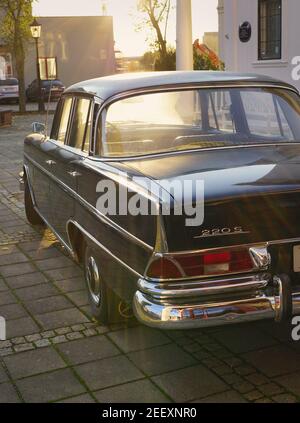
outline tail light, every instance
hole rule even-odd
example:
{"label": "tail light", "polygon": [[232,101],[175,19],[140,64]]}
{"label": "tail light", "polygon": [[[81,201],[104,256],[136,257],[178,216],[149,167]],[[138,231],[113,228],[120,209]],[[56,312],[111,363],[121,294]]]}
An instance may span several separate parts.
{"label": "tail light", "polygon": [[211,276],[224,275],[232,273],[245,272],[254,270],[256,267],[251,257],[248,249],[235,250],[224,250],[216,252],[182,254],[171,256],[168,255],[155,258],[150,264],[147,271],[147,277],[155,279],[177,279],[190,277]]}

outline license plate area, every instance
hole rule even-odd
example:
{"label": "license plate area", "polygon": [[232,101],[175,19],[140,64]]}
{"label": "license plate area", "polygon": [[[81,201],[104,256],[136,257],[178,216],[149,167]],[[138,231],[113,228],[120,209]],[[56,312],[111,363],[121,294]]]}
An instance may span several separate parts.
{"label": "license plate area", "polygon": [[293,268],[295,273],[300,273],[300,245],[295,245],[293,248]]}

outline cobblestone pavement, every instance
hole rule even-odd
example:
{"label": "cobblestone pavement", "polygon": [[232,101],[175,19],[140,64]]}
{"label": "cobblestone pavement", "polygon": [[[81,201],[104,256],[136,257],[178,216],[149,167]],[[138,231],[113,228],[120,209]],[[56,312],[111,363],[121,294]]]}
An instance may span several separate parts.
{"label": "cobblestone pavement", "polygon": [[13,128],[0,129],[0,315],[6,317],[8,340],[0,342],[0,402],[213,402],[300,402],[300,343],[291,342],[290,328],[276,325],[271,321],[205,330],[165,332],[150,329],[133,322],[128,326],[117,325],[106,327],[98,325],[91,320],[81,269],[68,258],[54,236],[48,230],[34,229],[27,224],[17,178],[22,165],[22,144],[24,136],[29,130],[32,117],[14,117]]}

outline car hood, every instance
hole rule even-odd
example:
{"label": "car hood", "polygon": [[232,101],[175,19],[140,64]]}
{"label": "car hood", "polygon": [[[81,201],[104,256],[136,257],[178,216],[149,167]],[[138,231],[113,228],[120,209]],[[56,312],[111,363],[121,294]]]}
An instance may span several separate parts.
{"label": "car hood", "polygon": [[178,180],[193,181],[200,180],[204,181],[205,201],[213,201],[227,198],[269,193],[276,193],[300,190],[300,145],[295,144],[287,145],[260,146],[220,149],[205,151],[197,151],[181,153],[152,158],[146,158],[128,161],[124,164],[133,171],[137,172],[158,182]]}

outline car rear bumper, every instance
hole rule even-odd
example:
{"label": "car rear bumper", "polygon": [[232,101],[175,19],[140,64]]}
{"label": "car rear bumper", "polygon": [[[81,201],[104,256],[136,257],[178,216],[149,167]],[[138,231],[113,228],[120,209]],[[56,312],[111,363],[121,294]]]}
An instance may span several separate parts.
{"label": "car rear bumper", "polygon": [[[157,297],[141,291],[136,292],[133,305],[135,316],[141,322],[149,326],[164,329],[188,329],[222,325],[254,321],[264,319],[274,319],[279,322],[285,314],[285,306],[286,302],[284,296],[288,295],[280,288],[270,295],[266,289],[240,294],[233,299],[221,300],[219,295],[217,300],[208,300],[199,296],[196,299],[192,297],[187,297],[180,299]],[[292,314],[300,313],[300,292],[295,292],[291,294]]]}

